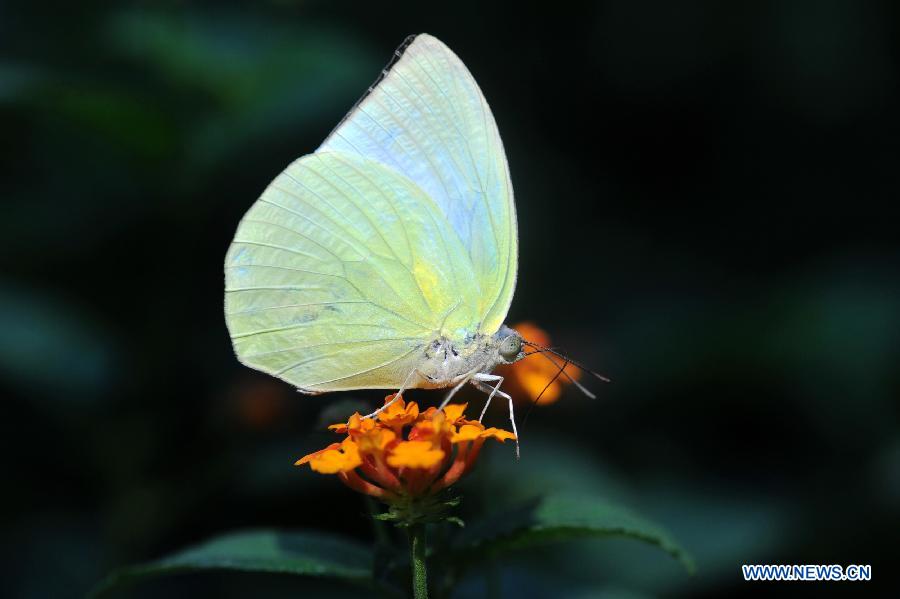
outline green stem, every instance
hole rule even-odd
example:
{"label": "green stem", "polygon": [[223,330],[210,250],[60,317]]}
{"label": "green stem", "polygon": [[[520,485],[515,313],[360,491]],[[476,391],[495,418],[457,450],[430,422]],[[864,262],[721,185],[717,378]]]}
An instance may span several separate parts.
{"label": "green stem", "polygon": [[426,556],[426,547],[425,524],[420,523],[408,526],[408,533],[410,548],[410,556],[412,572],[412,577],[413,595],[414,599],[428,599]]}

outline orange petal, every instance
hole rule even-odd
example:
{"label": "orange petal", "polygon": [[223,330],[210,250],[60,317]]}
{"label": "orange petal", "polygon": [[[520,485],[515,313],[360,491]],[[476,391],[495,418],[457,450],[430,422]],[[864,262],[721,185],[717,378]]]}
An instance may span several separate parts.
{"label": "orange petal", "polygon": [[396,401],[392,404],[390,409],[394,408],[395,406],[399,406],[400,410],[404,409],[405,401],[402,396],[398,397],[396,393],[387,395],[384,399],[384,404],[382,405],[387,405],[397,397]]}
{"label": "orange petal", "polygon": [[384,428],[377,428],[362,434],[358,435],[355,440],[361,453],[368,454],[382,453],[387,446],[396,439],[396,435],[392,430]]}
{"label": "orange petal", "polygon": [[505,442],[505,440],[515,440],[517,436],[512,433],[504,430],[492,427],[483,431],[479,436],[482,438],[493,438],[501,442]]}
{"label": "orange petal", "polygon": [[[507,390],[514,398],[524,401],[534,401],[550,381],[554,379],[564,362],[562,358],[551,354],[535,355],[513,365],[499,367],[498,372],[507,378]],[[581,374],[580,370],[570,364],[565,369],[565,376],[560,375],[543,393],[538,403],[543,405],[555,402],[560,396],[566,385],[570,384],[570,379],[578,380]],[[551,345],[549,335],[531,322],[516,323],[513,328],[519,332],[524,339],[543,346]]]}
{"label": "orange petal", "polygon": [[452,435],[451,439],[452,443],[457,443],[474,440],[482,436],[485,427],[479,423],[468,423],[459,427],[458,431]]}
{"label": "orange petal", "polygon": [[428,408],[423,412],[420,412],[419,416],[417,421],[421,422],[426,421],[431,421],[437,411],[437,407],[432,406]]}
{"label": "orange petal", "polygon": [[371,418],[364,418],[357,413],[355,413],[348,422],[348,432],[351,437],[355,438],[372,430],[377,426],[376,422]]}
{"label": "orange petal", "polygon": [[[379,416],[379,422],[386,426],[393,428],[399,428],[416,420],[419,415],[419,409],[417,404],[411,401],[407,403],[401,398],[383,411]],[[393,396],[389,395],[386,399],[388,403]]]}
{"label": "orange petal", "polygon": [[335,444],[324,450],[311,455],[308,461],[312,470],[324,474],[334,474],[340,472],[346,472],[354,469],[361,465],[362,461],[356,444],[348,438],[340,445],[340,449],[333,448]]}
{"label": "orange petal", "polygon": [[306,455],[296,461],[294,465],[297,466],[302,465],[308,463],[312,459],[322,453],[326,451],[339,449],[342,446],[338,443],[331,443],[328,447]]}
{"label": "orange petal", "polygon": [[543,392],[538,401],[539,405],[551,404],[558,400],[562,389],[562,385],[558,379],[547,387],[547,383],[551,380],[554,373],[548,374],[541,371],[525,371],[520,377],[520,384],[533,402]]}
{"label": "orange petal", "polygon": [[439,432],[432,421],[420,421],[409,431],[408,438],[409,441],[426,441],[431,442],[438,436]]}
{"label": "orange petal", "polygon": [[387,463],[393,467],[422,468],[431,468],[439,464],[444,457],[444,451],[433,447],[432,443],[425,441],[405,441],[397,444],[393,449],[387,459]]}
{"label": "orange petal", "polygon": [[467,404],[451,404],[444,407],[444,412],[447,422],[451,423],[455,423],[462,417],[467,406]]}
{"label": "orange petal", "polygon": [[363,417],[357,411],[349,418],[347,422],[333,424],[328,426],[328,429],[343,435],[351,429],[358,428]]}

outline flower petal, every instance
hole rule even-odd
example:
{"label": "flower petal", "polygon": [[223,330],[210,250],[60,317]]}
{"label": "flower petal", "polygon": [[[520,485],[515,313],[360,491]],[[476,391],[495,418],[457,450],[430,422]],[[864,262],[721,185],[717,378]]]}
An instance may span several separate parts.
{"label": "flower petal", "polygon": [[397,444],[393,449],[387,459],[387,463],[393,467],[422,468],[431,468],[440,463],[443,459],[445,454],[443,450],[434,447],[432,443],[427,441],[405,441]]}
{"label": "flower petal", "polygon": [[374,419],[370,418],[365,418],[359,415],[359,413],[355,413],[349,420],[347,425],[348,429],[347,431],[351,438],[356,438],[361,435],[365,434],[376,428],[377,425]]}
{"label": "flower petal", "polygon": [[[402,396],[395,393],[385,396],[383,406],[388,406],[386,405],[391,404],[391,406],[384,410],[386,412],[392,409],[398,409],[402,411],[405,407],[405,401]],[[393,400],[396,396],[396,401]],[[393,401],[393,404],[390,403]]]}
{"label": "flower petal", "polygon": [[491,427],[483,431],[479,436],[482,438],[493,438],[501,442],[505,442],[505,440],[515,440],[517,436],[510,432],[493,427]]}
{"label": "flower petal", "polygon": [[439,433],[439,431],[431,421],[420,421],[408,432],[408,441],[424,441],[431,442],[435,441]]}
{"label": "flower petal", "polygon": [[379,454],[383,452],[388,445],[396,439],[396,434],[391,430],[387,428],[374,428],[376,429],[359,434],[355,439],[360,452],[364,454]]}
{"label": "flower petal", "polygon": [[462,417],[467,406],[467,404],[452,404],[445,406],[443,410],[447,421],[452,424],[457,422]]}
{"label": "flower petal", "polygon": [[437,412],[437,408],[433,406],[429,406],[424,412],[420,412],[418,419],[417,417],[417,422],[430,422],[434,416]]}
{"label": "flower petal", "polygon": [[298,463],[309,463],[312,470],[324,474],[334,474],[340,472],[347,472],[353,470],[362,464],[358,448],[352,440],[348,438],[339,446],[333,444],[326,449],[304,457]]}
{"label": "flower petal", "polygon": [[345,422],[333,424],[328,426],[328,429],[340,434],[344,434],[349,431],[347,430],[359,428],[360,424],[363,419],[359,412],[356,412]]}
{"label": "flower petal", "polygon": [[[415,421],[419,415],[419,409],[417,404],[411,401],[407,403],[401,397],[383,411],[379,416],[379,422],[384,425],[396,429],[398,429]],[[385,398],[385,404],[390,402],[394,395],[390,395]]]}
{"label": "flower petal", "polygon": [[342,445],[338,443],[331,443],[328,447],[306,455],[296,461],[294,465],[297,466],[305,464],[309,462],[315,457],[322,453],[326,451],[339,449]]}
{"label": "flower petal", "polygon": [[453,434],[451,438],[451,443],[457,443],[471,441],[481,437],[485,427],[479,423],[467,423],[459,427],[458,431]]}

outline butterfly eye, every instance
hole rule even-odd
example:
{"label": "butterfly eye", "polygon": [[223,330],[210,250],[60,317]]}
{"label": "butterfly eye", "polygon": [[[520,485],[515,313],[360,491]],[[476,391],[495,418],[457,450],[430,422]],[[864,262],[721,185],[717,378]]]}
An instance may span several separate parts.
{"label": "butterfly eye", "polygon": [[503,340],[500,346],[499,351],[502,358],[508,362],[514,362],[521,350],[521,339],[516,335],[510,335]]}

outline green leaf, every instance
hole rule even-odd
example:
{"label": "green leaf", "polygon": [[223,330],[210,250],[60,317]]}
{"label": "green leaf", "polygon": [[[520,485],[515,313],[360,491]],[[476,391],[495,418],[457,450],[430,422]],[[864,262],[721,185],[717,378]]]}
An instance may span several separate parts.
{"label": "green leaf", "polygon": [[593,537],[623,537],[635,539],[657,546],[677,560],[692,574],[695,569],[694,562],[687,552],[677,544],[665,530],[628,509],[584,496],[560,495],[550,495],[526,503],[516,508],[509,509],[474,523],[459,535],[454,551],[462,560],[476,560],[486,554],[495,556],[513,550],[537,544]]}
{"label": "green leaf", "polygon": [[224,570],[289,574],[337,579],[354,584],[388,591],[372,578],[372,553],[369,547],[353,541],[329,534],[306,532],[287,533],[269,530],[256,530],[226,534],[153,562],[123,568],[112,573],[95,588],[92,594],[96,598],[130,583],[176,573]]}

